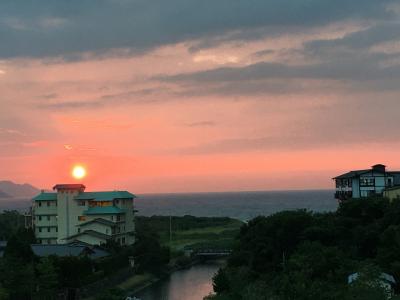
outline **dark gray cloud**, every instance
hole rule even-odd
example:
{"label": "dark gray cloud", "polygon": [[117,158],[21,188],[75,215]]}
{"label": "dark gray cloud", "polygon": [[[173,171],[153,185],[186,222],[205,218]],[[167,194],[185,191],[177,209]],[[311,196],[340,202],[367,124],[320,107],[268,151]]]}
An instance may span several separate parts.
{"label": "dark gray cloud", "polygon": [[400,40],[400,23],[396,22],[392,22],[390,23],[386,23],[375,25],[363,30],[348,34],[341,38],[326,40],[315,40],[305,44],[305,50],[314,55],[328,52],[331,53],[334,51],[347,50],[366,50],[372,46],[378,45],[385,42],[396,41]]}
{"label": "dark gray cloud", "polygon": [[[400,23],[386,21],[349,34],[341,38],[321,40],[315,40],[304,43],[303,48],[286,49],[288,55],[305,58],[296,64],[278,61],[274,62],[264,61],[241,67],[223,67],[192,73],[183,73],[171,76],[159,76],[155,79],[166,82],[178,83],[183,89],[182,95],[201,95],[214,94],[230,96],[236,95],[279,94],[303,92],[312,92],[323,89],[331,91],[340,84],[340,89],[335,91],[376,91],[399,90],[400,86],[396,83],[400,78],[400,51],[391,53],[376,49],[372,50],[374,46],[381,46],[386,42],[400,42]],[[269,48],[252,54],[251,56],[259,58],[272,52]],[[330,81],[330,87],[323,83],[323,81]],[[315,84],[310,84],[310,81],[321,81]]]}
{"label": "dark gray cloud", "polygon": [[169,82],[183,82],[187,81],[199,83],[204,82],[208,82],[212,83],[219,82],[228,82],[235,81],[240,82],[256,80],[273,79],[321,79],[344,80],[355,80],[359,81],[376,79],[400,77],[400,65],[381,66],[381,63],[388,59],[400,58],[400,54],[369,53],[365,55],[349,55],[340,59],[335,59],[314,63],[298,65],[292,65],[281,63],[262,62],[243,67],[226,67],[192,73],[181,74],[169,76],[158,76],[156,79]]}
{"label": "dark gray cloud", "polygon": [[79,100],[61,101],[57,101],[57,99],[49,98],[47,99],[52,101],[42,102],[38,104],[35,104],[35,107],[40,109],[55,110],[84,109],[101,108],[105,106],[115,105],[134,104],[142,104],[157,103],[164,100],[159,96],[160,93],[169,91],[169,89],[164,87],[159,87],[157,88],[150,88],[135,90],[130,90],[118,93],[109,94],[105,94],[95,99],[91,100],[84,100],[86,99]]}
{"label": "dark gray cloud", "polygon": [[138,52],[162,45],[193,39],[207,39],[224,35],[226,32],[239,31],[238,35],[232,34],[231,39],[243,39],[250,34],[240,35],[241,31],[255,30],[257,36],[265,33],[259,28],[280,27],[313,27],[349,19],[387,19],[393,17],[393,13],[386,9],[386,5],[396,1],[390,0],[301,0],[297,1],[287,0],[205,0],[201,1],[191,0],[130,0],[101,0],[97,1],[81,0],[63,1],[41,0],[32,1],[14,0],[7,0],[0,3],[0,58],[23,57],[36,57],[63,56],[79,60],[79,53],[86,52],[102,54],[112,49],[125,48]]}

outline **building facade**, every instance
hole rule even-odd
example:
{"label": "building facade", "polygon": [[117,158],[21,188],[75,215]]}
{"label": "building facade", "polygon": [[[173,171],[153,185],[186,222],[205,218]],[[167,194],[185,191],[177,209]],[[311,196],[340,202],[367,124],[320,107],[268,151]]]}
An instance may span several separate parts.
{"label": "building facade", "polygon": [[345,200],[351,198],[364,198],[374,196],[383,196],[385,190],[400,185],[400,171],[387,171],[385,165],[379,164],[374,166],[370,169],[352,171],[333,178],[335,180],[336,186],[335,198],[339,200]]}
{"label": "building facade", "polygon": [[392,201],[398,199],[400,199],[400,186],[393,186],[395,187],[387,188],[384,192],[384,197],[387,198]]}
{"label": "building facade", "polygon": [[85,192],[85,186],[81,184],[59,184],[53,187],[54,192],[42,192],[33,198],[32,213],[32,224],[38,243],[47,244],[65,244],[77,241],[93,245],[105,244],[107,241],[112,240],[121,245],[128,245],[133,244],[135,240],[134,233],[135,228],[134,221],[134,195],[126,191]]}

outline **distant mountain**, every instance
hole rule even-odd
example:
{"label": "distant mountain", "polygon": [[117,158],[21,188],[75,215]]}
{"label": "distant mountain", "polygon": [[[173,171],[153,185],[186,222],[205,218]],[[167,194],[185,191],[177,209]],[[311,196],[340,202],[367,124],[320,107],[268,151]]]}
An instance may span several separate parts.
{"label": "distant mountain", "polygon": [[11,198],[11,196],[4,192],[0,190],[0,198]]}
{"label": "distant mountain", "polygon": [[40,190],[31,185],[26,183],[24,184],[17,184],[10,181],[0,181],[0,198],[11,198],[9,197],[18,198],[30,198],[34,196],[40,192]]}

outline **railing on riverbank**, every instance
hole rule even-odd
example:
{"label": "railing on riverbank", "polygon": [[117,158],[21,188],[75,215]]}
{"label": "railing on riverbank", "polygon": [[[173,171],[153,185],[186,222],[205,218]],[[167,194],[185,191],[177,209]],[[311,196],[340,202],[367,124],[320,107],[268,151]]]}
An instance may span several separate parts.
{"label": "railing on riverbank", "polygon": [[184,248],[185,254],[186,256],[193,257],[205,258],[224,257],[228,256],[232,253],[232,249],[210,248],[200,248],[202,247],[191,248],[190,246]]}

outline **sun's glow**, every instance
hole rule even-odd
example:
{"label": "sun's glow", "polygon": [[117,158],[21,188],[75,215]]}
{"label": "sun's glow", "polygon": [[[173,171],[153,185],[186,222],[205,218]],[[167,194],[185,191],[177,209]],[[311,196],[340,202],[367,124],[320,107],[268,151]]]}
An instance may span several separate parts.
{"label": "sun's glow", "polygon": [[86,172],[85,168],[79,165],[76,166],[75,165],[72,171],[72,176],[76,179],[81,179],[85,177],[86,176]]}

